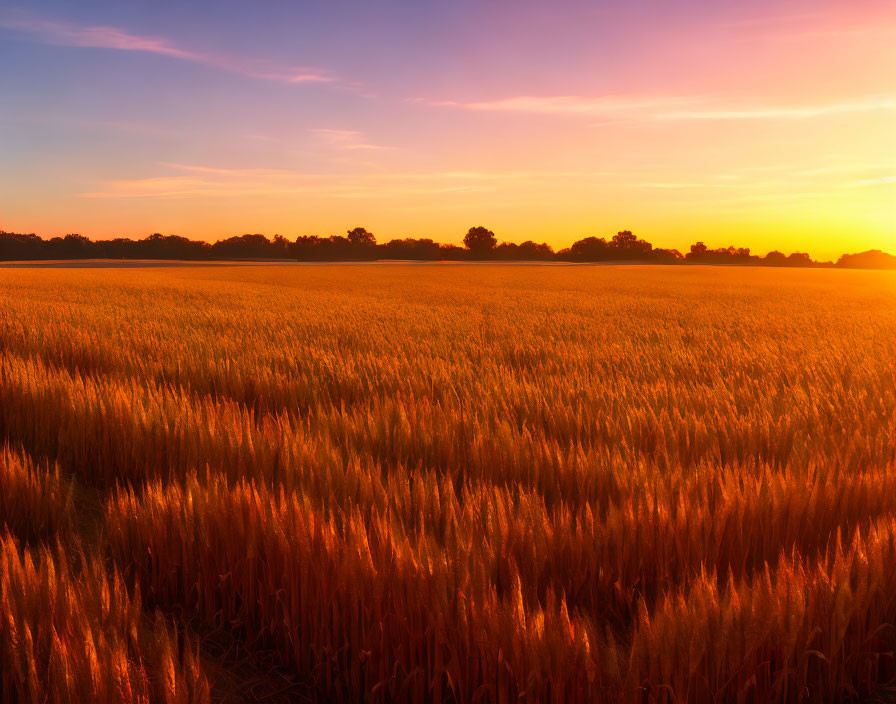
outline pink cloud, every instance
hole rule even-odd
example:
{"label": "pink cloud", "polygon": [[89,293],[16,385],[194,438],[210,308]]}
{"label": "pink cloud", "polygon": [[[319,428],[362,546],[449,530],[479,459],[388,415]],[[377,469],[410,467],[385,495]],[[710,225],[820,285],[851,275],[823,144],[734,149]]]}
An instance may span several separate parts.
{"label": "pink cloud", "polygon": [[357,150],[380,151],[393,149],[391,147],[381,145],[371,144],[364,141],[363,135],[360,131],[354,130],[335,129],[327,128],[309,129],[310,133],[317,135],[331,144],[332,146],[349,150]]}
{"label": "pink cloud", "polygon": [[569,115],[600,115],[659,109],[685,105],[694,101],[690,98],[642,96],[577,96],[573,95],[553,96],[539,96],[527,95],[485,101],[463,102],[446,100],[442,101],[419,100],[429,105],[461,108],[472,111],[493,112],[512,112]]}
{"label": "pink cloud", "polygon": [[896,98],[888,95],[875,95],[806,105],[762,104],[703,96],[649,96],[521,96],[478,102],[440,101],[418,100],[432,106],[450,107],[479,112],[498,112],[590,117],[621,118],[632,120],[723,120],[802,119],[831,115],[896,109]]}
{"label": "pink cloud", "polygon": [[161,38],[138,35],[111,26],[82,26],[39,18],[23,11],[0,14],[0,27],[34,36],[41,42],[53,45],[141,52],[166,56],[180,60],[193,62],[259,79],[290,83],[319,82],[333,82],[334,78],[315,68],[282,65],[267,61],[234,57],[193,51],[175,46]]}

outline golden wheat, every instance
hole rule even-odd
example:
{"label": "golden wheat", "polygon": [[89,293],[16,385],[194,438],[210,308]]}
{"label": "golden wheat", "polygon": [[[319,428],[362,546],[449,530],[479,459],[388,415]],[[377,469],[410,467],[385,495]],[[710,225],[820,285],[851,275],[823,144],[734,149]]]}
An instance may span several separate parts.
{"label": "golden wheat", "polygon": [[0,702],[162,702],[173,704],[190,704],[208,701],[208,687],[191,644],[186,642],[181,661],[176,638],[160,615],[151,628],[145,626],[139,597],[132,599],[118,574],[109,575],[98,559],[81,557],[76,567],[69,565],[61,550],[41,549],[38,555],[20,548],[9,535],[0,536],[0,690]]}
{"label": "golden wheat", "polygon": [[[347,701],[819,701],[871,695],[893,679],[896,528],[896,278],[879,272],[735,270],[706,268],[382,266],[368,267],[221,267],[115,271],[9,270],[0,292],[0,437],[19,449],[0,456],[0,519],[25,541],[64,539],[58,552],[87,550],[81,581],[125,579],[147,607],[189,618],[178,629],[227,629],[251,652],[270,653],[327,699]],[[201,682],[192,648],[174,660],[186,682]],[[73,511],[73,490],[85,510]]]}
{"label": "golden wheat", "polygon": [[19,537],[30,541],[60,537],[71,529],[73,521],[73,483],[61,477],[57,467],[33,462],[30,457],[3,446],[0,450],[0,524]]}

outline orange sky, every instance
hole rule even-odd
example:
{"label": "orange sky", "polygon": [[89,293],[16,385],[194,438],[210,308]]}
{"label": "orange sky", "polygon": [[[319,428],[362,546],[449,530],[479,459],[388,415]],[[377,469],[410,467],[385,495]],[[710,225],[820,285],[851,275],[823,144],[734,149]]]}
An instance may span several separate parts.
{"label": "orange sky", "polygon": [[756,2],[745,8],[710,2],[572,3],[559,8],[536,2],[416,3],[394,1],[372,11],[367,4],[325,9],[274,2],[261,13],[224,8],[220,22],[208,21],[212,7],[176,11],[174,4],[136,11],[109,4],[36,3],[0,11],[0,63],[17,69],[0,76],[5,105],[0,121],[0,229],[50,235],[76,231],[92,237],[141,236],[156,231],[212,240],[246,232],[330,235],[363,224],[381,240],[418,235],[457,243],[470,225],[484,224],[506,240],[536,239],[561,248],[582,237],[630,229],[659,246],[686,248],[700,238],[710,245],[808,251],[823,258],[874,247],[896,252],[896,5],[891,2]]}

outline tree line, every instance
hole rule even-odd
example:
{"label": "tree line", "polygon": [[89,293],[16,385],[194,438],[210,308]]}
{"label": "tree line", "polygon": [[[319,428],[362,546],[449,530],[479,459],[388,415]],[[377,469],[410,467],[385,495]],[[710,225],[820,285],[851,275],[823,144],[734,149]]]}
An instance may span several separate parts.
{"label": "tree line", "polygon": [[463,239],[463,246],[440,243],[428,238],[393,239],[381,245],[366,228],[354,228],[341,237],[300,236],[293,241],[276,234],[272,239],[260,234],[245,234],[210,243],[173,235],[154,234],[139,240],[124,238],[94,241],[79,234],[44,239],[34,234],[19,234],[0,231],[0,261],[100,259],[218,260],[372,261],[379,260],[453,261],[632,262],[666,264],[699,264],[798,267],[896,268],[896,257],[877,250],[842,255],[836,263],[814,261],[808,254],[773,251],[763,256],[752,254],[749,248],[732,247],[711,249],[701,242],[694,243],[687,252],[656,247],[625,229],[609,238],[587,237],[557,252],[550,245],[529,240],[522,243],[500,242],[491,230],[478,225],[469,229]]}

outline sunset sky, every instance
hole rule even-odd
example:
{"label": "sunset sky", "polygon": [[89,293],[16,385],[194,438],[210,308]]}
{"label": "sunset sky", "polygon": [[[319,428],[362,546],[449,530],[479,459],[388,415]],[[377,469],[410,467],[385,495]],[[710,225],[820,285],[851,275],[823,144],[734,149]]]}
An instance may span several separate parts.
{"label": "sunset sky", "polygon": [[502,239],[546,241],[559,249],[585,236],[630,229],[657,245],[684,249],[700,238],[709,245],[807,251],[822,259],[873,247],[896,252],[896,3],[891,0],[546,2],[472,0],[195,2],[4,2],[0,3],[0,229],[49,235],[77,232],[96,238],[171,233],[212,240],[247,232],[332,235],[362,224],[383,240],[411,235],[458,243],[469,225],[487,225]]}

